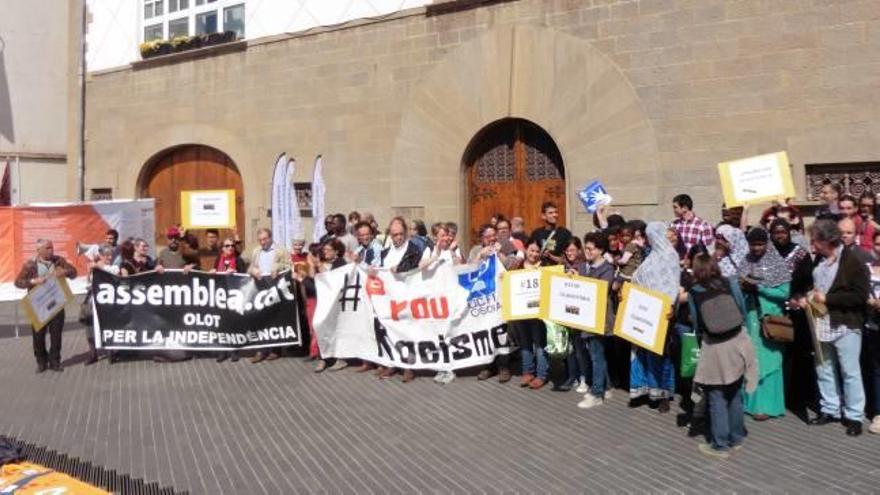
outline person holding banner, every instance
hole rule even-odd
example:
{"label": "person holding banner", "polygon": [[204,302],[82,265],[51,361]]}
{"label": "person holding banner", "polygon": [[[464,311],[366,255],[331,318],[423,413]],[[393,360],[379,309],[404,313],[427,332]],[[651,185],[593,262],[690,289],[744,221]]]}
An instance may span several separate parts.
{"label": "person holding banner", "polygon": [[[91,312],[93,295],[91,289],[92,273],[96,268],[117,276],[120,275],[121,268],[113,263],[115,248],[108,244],[104,244],[99,249],[97,259],[89,262],[89,272],[88,277],[89,285],[89,289],[83,302]],[[83,321],[81,316],[81,323],[84,323],[87,343],[89,349],[88,356],[84,364],[86,367],[95,364],[98,360],[98,356],[92,324],[93,314],[88,321]]]}
{"label": "person holding banner", "polygon": [[[484,224],[479,228],[480,244],[474,246],[470,251],[468,259],[469,263],[480,263],[492,256],[497,256],[502,265],[506,268],[512,265],[517,259],[515,255],[509,256],[505,256],[500,252],[501,246],[497,239],[497,230],[490,224]],[[502,354],[497,356],[495,364],[498,369],[499,382],[504,383],[508,382],[512,377],[509,366],[510,354]],[[493,365],[490,364],[480,371],[477,376],[477,380],[486,380],[492,376],[492,369]]]}
{"label": "person holding banner", "polygon": [[[273,279],[277,277],[280,272],[290,268],[290,255],[284,247],[275,245],[273,238],[271,229],[265,228],[260,228],[257,232],[257,238],[260,245],[253,249],[250,261],[250,268],[248,272],[251,276],[258,280],[269,275]],[[255,364],[265,360],[269,361],[278,359],[281,355],[273,351],[266,353],[259,351],[249,361]]]}
{"label": "person holding banner", "polygon": [[[29,291],[46,282],[49,277],[66,277],[73,280],[77,274],[76,269],[63,257],[55,255],[52,241],[44,239],[38,239],[36,245],[37,255],[24,263],[15,281],[15,286]],[[63,309],[39,330],[33,329],[33,345],[34,353],[37,363],[37,373],[43,373],[47,368],[59,372],[63,371],[61,359],[62,334],[65,318],[65,313]],[[46,337],[47,333],[50,337],[51,346],[47,353],[46,344]]]}
{"label": "person holding banner", "polygon": [[587,409],[604,404],[606,394],[610,393],[610,382],[605,354],[605,345],[606,337],[612,334],[613,330],[615,314],[611,288],[614,277],[614,267],[605,261],[604,255],[608,246],[607,240],[603,234],[595,232],[586,234],[584,238],[583,251],[586,262],[580,266],[579,275],[606,281],[608,288],[607,307],[605,315],[605,331],[604,335],[581,332],[577,333],[576,339],[586,343],[590,358],[592,379],[589,391],[577,405],[580,409]]}
{"label": "person holding banner", "polygon": [[[679,297],[680,267],[678,254],[665,235],[666,227],[662,222],[650,222],[646,228],[646,235],[651,251],[633,275],[633,283],[644,288],[661,292],[674,301]],[[637,348],[632,352],[630,371],[630,400],[635,401],[646,396],[653,402],[657,403],[659,413],[667,413],[670,409],[670,400],[674,394],[675,378],[675,370],[671,357],[666,353],[660,356],[641,348]]]}
{"label": "person holding banner", "polygon": [[[395,273],[403,273],[417,269],[430,258],[430,252],[418,244],[409,240],[408,235],[409,230],[406,221],[401,217],[394,217],[389,223],[387,230],[391,245],[385,248],[381,253],[380,257],[381,267],[386,268]],[[385,379],[392,377],[396,372],[395,368],[379,366],[376,371],[380,379]],[[416,379],[413,369],[405,369],[403,373],[403,382],[407,383]]]}
{"label": "person holding banner", "polygon": [[784,260],[770,242],[768,232],[758,226],[748,232],[747,238],[749,245],[749,253],[740,269],[739,275],[741,287],[746,296],[747,310],[745,324],[756,352],[759,365],[759,380],[755,392],[746,394],[745,401],[745,411],[758,421],[785,415],[785,403],[783,365],[783,344],[769,340],[762,332],[762,319],[766,316],[776,316],[784,314],[790,291],[791,274]]}
{"label": "person holding banner", "polygon": [[[237,254],[237,244],[235,238],[231,237],[226,237],[220,245],[220,253],[215,260],[210,273],[219,273],[232,274],[234,273],[243,274],[247,272],[245,261]],[[240,354],[236,351],[218,351],[216,358],[217,363],[222,362],[228,359],[232,362],[237,362]]]}

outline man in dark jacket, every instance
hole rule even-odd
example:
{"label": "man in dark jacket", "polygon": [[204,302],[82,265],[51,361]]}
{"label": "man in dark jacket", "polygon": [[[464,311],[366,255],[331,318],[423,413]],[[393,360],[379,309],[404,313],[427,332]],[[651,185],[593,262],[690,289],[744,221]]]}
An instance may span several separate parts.
{"label": "man in dark jacket", "polygon": [[[821,395],[819,415],[809,422],[814,425],[822,425],[840,420],[842,413],[847,435],[856,436],[861,434],[865,400],[860,364],[861,332],[864,325],[870,286],[870,278],[867,266],[843,245],[840,229],[835,221],[828,219],[819,219],[810,228],[812,246],[818,258],[812,273],[812,289],[806,298],[801,298],[800,303],[803,308],[811,302],[818,309],[815,320],[815,331],[821,346],[824,359],[817,367],[818,387]],[[838,383],[842,383],[844,408],[839,397]]]}
{"label": "man in dark jacket", "polygon": [[[66,261],[63,257],[54,255],[53,241],[42,239],[37,241],[37,257],[24,263],[15,281],[15,286],[29,291],[42,284],[52,277],[66,277],[71,279],[76,277],[76,269]],[[33,344],[34,352],[37,363],[37,373],[41,373],[48,368],[59,372],[63,371],[61,360],[62,333],[65,317],[65,313],[63,309],[40,330],[33,329]],[[50,335],[51,347],[48,353],[46,347],[46,334]]]}

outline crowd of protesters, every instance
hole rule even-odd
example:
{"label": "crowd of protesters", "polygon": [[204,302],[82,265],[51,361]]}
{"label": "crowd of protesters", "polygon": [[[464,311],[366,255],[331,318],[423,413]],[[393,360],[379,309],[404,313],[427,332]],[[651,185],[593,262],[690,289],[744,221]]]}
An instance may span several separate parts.
{"label": "crowd of protesters", "polygon": [[[310,246],[301,238],[288,247],[274,243],[270,229],[257,231],[258,246],[246,253],[238,236],[221,238],[218,231],[208,231],[201,249],[195,235],[172,226],[166,231],[167,246],[152,260],[146,240],[132,238],[117,244],[118,234],[111,230],[89,266],[121,276],[174,269],[275,276],[289,268],[301,284],[310,327],[316,302],[315,275],[357,262],[370,273],[383,269],[402,272],[430,267],[441,261],[456,264],[474,263],[495,255],[507,270],[561,265],[566,272],[607,281],[609,292],[604,335],[562,328],[567,351],[549,353],[548,334],[561,335],[554,324],[538,319],[510,322],[507,330],[520,352],[498,357],[495,362],[474,372],[478,381],[497,376],[502,383],[519,376],[519,386],[536,391],[552,383],[552,389],[583,394],[576,406],[587,409],[603,405],[615,388],[629,390],[630,406],[648,405],[666,414],[677,391],[692,428],[708,430],[709,443],[699,445],[704,454],[723,458],[740,447],[746,435],[745,415],[759,422],[782,416],[789,410],[816,425],[840,422],[848,435],[859,436],[866,413],[874,416],[868,430],[880,434],[880,290],[880,227],[875,220],[876,200],[870,193],[858,198],[843,194],[836,185],[828,185],[821,190],[824,203],[808,230],[799,210],[785,202],[775,203],[751,226],[747,208],[723,208],[721,223],[714,226],[696,215],[691,197],[682,193],[672,200],[674,220],[668,223],[627,220],[606,205],[594,214],[595,229],[580,237],[559,225],[557,206],[548,201],[541,206],[542,223],[528,233],[521,217],[496,214],[478,229],[478,241],[470,250],[458,247],[458,226],[451,222],[426,223],[394,217],[383,232],[371,213],[333,214],[324,220],[327,233]],[[663,354],[651,353],[612,336],[614,317],[626,281],[667,295],[675,302]],[[15,285],[29,290],[53,274],[75,277],[75,269],[64,259],[54,255],[50,241],[38,241],[36,257],[23,266]],[[60,370],[62,313],[33,339],[38,371]],[[316,361],[314,372],[337,371],[350,367],[388,380],[401,370],[341,359],[323,359],[313,334],[308,357]],[[693,338],[701,349],[694,373],[684,373],[683,341]],[[187,359],[185,351],[160,352],[153,358],[161,361]],[[276,360],[281,355],[276,351],[253,354],[251,363]],[[447,385],[457,377],[454,371],[441,371],[433,379]],[[237,352],[217,353],[217,361],[240,359]],[[417,378],[413,369],[400,373],[405,383]],[[99,359],[91,341],[88,365]],[[46,351],[45,335],[51,337],[51,350]],[[809,419],[809,408],[818,412]]]}

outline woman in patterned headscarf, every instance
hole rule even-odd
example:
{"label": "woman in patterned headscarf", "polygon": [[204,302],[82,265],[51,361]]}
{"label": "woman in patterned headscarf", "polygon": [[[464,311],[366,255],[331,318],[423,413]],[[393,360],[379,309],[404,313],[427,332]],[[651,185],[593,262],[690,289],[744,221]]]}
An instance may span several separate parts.
{"label": "woman in patterned headscarf", "polygon": [[719,267],[724,278],[738,275],[739,269],[743,262],[749,251],[748,243],[744,234],[740,229],[725,224],[720,226],[716,229],[716,235],[715,252]]}
{"label": "woman in patterned headscarf", "polygon": [[746,298],[747,311],[745,323],[756,353],[759,366],[759,379],[756,391],[745,395],[745,411],[759,421],[785,414],[785,406],[783,367],[783,348],[781,344],[769,341],[763,335],[761,329],[761,319],[765,316],[783,314],[790,291],[791,273],[784,259],[770,241],[768,232],[761,228],[754,228],[748,232],[749,252],[739,270],[741,285]]}
{"label": "woman in patterned headscarf", "polygon": [[[633,283],[641,287],[661,292],[670,297],[672,301],[677,300],[679,294],[680,270],[678,254],[666,236],[666,226],[660,222],[651,222],[646,229],[646,235],[651,251],[633,275]],[[634,400],[647,395],[651,401],[657,401],[659,413],[669,412],[669,402],[674,393],[675,374],[673,362],[668,355],[659,356],[647,350],[637,348],[632,352],[630,374],[630,399]]]}

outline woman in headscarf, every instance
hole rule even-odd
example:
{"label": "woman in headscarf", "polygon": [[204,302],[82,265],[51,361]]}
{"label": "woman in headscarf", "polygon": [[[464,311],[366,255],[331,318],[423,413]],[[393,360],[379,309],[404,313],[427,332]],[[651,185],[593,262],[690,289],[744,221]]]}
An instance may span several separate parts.
{"label": "woman in headscarf", "polygon": [[746,297],[747,311],[745,321],[746,326],[756,352],[759,366],[758,386],[754,393],[747,393],[745,397],[745,410],[756,420],[761,421],[774,417],[784,415],[785,409],[783,366],[783,346],[770,341],[763,336],[761,329],[761,320],[764,316],[779,315],[783,314],[790,291],[791,274],[784,260],[770,240],[767,231],[761,228],[754,228],[748,232],[749,253],[739,271],[741,285]]}
{"label": "woman in headscarf", "polygon": [[[818,395],[813,354],[813,342],[805,312],[795,304],[789,304],[791,318],[794,325],[794,342],[789,346],[784,358],[785,387],[788,392],[787,401],[789,409],[806,418],[808,408],[814,406]],[[769,225],[769,232],[773,245],[784,260],[792,277],[790,284],[790,298],[794,298],[799,294],[806,294],[810,289],[812,278],[812,260],[809,252],[793,239],[796,229],[784,218],[778,218]]]}
{"label": "woman in headscarf", "polygon": [[[635,285],[660,292],[666,295],[673,301],[678,300],[680,276],[679,255],[666,236],[666,226],[660,222],[652,222],[646,226],[646,235],[651,251],[634,273],[632,281]],[[630,370],[630,399],[635,400],[647,395],[650,400],[658,403],[658,412],[665,413],[669,411],[669,402],[674,392],[675,375],[673,361],[666,352],[662,357],[638,347],[632,354]]]}
{"label": "woman in headscarf", "polygon": [[729,225],[724,224],[719,226],[716,231],[715,254],[722,276],[729,277],[738,275],[739,269],[748,253],[749,248],[744,234],[742,230]]}

